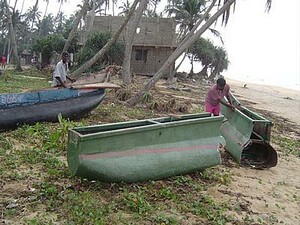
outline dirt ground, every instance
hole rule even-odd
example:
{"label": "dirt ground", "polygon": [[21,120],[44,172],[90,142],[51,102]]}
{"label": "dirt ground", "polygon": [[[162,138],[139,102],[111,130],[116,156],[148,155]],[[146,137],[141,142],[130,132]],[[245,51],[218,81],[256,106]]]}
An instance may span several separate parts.
{"label": "dirt ground", "polygon": [[[295,225],[300,224],[300,178],[299,174],[300,168],[300,155],[284,154],[279,147],[271,141],[271,144],[278,153],[278,162],[277,166],[269,169],[257,170],[249,168],[241,167],[227,154],[217,169],[229,171],[232,180],[229,184],[223,185],[224,184],[217,185],[204,192],[210,195],[215,201],[224,202],[228,202],[234,210],[229,211],[228,214],[234,216],[237,221],[244,221],[248,216],[256,221],[249,220],[244,224],[284,224]],[[227,80],[231,87],[232,92],[243,105],[271,120],[280,132],[284,132],[283,135],[299,142],[300,138],[300,92],[292,90],[276,87],[253,84],[248,83],[245,88],[244,83],[232,80]],[[180,82],[171,86],[167,86],[164,80],[156,85],[154,92],[161,97],[160,101],[165,100],[165,104],[157,105],[161,107],[165,105],[176,108],[176,104],[182,108],[182,114],[188,108],[203,108],[204,104],[205,94],[210,85],[209,83],[201,84],[192,81]],[[12,196],[17,192],[22,192],[28,184],[12,183],[2,186],[2,195]],[[187,221],[187,224],[195,224]],[[145,80],[140,81],[142,84]]]}
{"label": "dirt ground", "polygon": [[[300,168],[300,157],[282,155],[278,146],[272,145],[277,151],[279,157],[277,166],[269,169],[261,170],[254,170],[249,168],[237,167],[230,168],[233,175],[233,181],[227,186],[220,186],[208,191],[217,198],[224,199],[229,199],[237,207],[242,207],[247,208],[246,212],[273,224],[289,224],[291,225],[300,224],[300,204],[299,200],[300,194],[300,178],[299,174]],[[245,83],[227,79],[232,91],[239,100],[247,103],[247,107],[253,108],[255,112],[268,111],[266,114],[271,113],[281,118],[281,122],[276,126],[293,126],[296,131],[289,134],[300,141],[299,133],[300,131],[300,91],[292,90],[278,87],[253,84],[248,83],[244,88]],[[246,217],[245,213],[235,214],[237,218]],[[276,121],[271,122],[278,123]]]}

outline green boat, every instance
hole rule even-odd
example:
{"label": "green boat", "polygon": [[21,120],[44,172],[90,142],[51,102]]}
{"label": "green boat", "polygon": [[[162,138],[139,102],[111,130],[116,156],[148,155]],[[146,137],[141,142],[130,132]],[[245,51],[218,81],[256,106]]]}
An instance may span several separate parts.
{"label": "green boat", "polygon": [[190,114],[177,117],[166,117],[124,122],[74,128],[69,130],[68,137],[67,155],[68,165],[73,174],[91,180],[99,180],[105,182],[126,182],[128,183],[162,179],[176,175],[181,175],[200,170],[217,165],[221,162],[221,158],[218,148],[219,144],[225,144],[224,139],[220,134],[220,127],[224,117],[222,116],[212,117],[207,113],[200,113],[198,114]]}
{"label": "green boat", "polygon": [[237,162],[244,166],[249,166],[253,168],[268,168],[273,167],[277,165],[277,154],[273,147],[270,144],[271,133],[271,129],[272,123],[265,118],[253,112],[245,107],[240,107],[240,103],[231,92],[230,94],[234,104],[237,108],[241,108],[233,111],[227,107],[222,106],[222,113],[226,119],[221,126],[221,135],[225,138],[226,142],[226,149],[233,157]]}

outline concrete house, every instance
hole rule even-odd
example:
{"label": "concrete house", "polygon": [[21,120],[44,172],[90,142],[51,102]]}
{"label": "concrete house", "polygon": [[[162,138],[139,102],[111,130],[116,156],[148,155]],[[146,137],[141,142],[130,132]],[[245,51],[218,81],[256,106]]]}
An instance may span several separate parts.
{"label": "concrete house", "polygon": [[[176,47],[176,24],[174,20],[170,18],[160,18],[142,17],[139,25],[136,32],[133,42],[133,48],[131,60],[131,71],[137,74],[152,76],[158,71],[172,53]],[[111,31],[113,35],[119,28],[124,21],[125,17],[110,16],[96,16],[94,22],[93,27],[93,31]],[[125,41],[125,31],[120,35],[119,41]],[[167,75],[174,70],[175,65],[173,64],[169,70],[164,73]],[[87,25],[89,21],[87,18]]]}

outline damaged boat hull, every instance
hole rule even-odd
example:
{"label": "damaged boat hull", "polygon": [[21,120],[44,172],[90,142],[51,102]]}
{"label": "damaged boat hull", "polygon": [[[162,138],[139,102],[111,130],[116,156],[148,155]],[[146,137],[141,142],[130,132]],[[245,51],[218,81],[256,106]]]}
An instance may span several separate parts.
{"label": "damaged boat hull", "polygon": [[168,117],[117,123],[107,124],[96,126],[80,127],[69,130],[67,155],[69,167],[73,174],[85,178],[107,182],[138,182],[142,181],[163,179],[171,176],[185,174],[214,166],[219,164],[221,159],[218,147],[219,143],[224,144],[224,138],[220,136],[220,126],[224,118],[223,116],[213,117],[206,113],[192,114],[181,116],[180,118]]}
{"label": "damaged boat hull", "polygon": [[277,154],[273,147],[270,144],[271,133],[271,129],[272,123],[265,118],[253,112],[245,107],[241,107],[239,102],[231,92],[230,94],[234,104],[237,108],[241,108],[233,111],[227,107],[222,107],[222,113],[226,118],[224,122],[221,126],[221,135],[225,138],[226,142],[226,149],[233,157],[236,161],[242,165],[246,165],[255,168],[268,168],[273,167],[277,165]]}

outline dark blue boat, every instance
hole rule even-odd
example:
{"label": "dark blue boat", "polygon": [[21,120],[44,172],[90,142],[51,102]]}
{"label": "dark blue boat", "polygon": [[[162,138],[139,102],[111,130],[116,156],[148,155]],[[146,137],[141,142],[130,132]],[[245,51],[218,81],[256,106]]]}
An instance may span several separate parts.
{"label": "dark blue boat", "polygon": [[105,95],[105,88],[53,88],[42,90],[29,92],[14,94],[0,94],[0,131],[3,131],[15,128],[20,125],[25,124],[33,124],[37,122],[47,121],[48,122],[56,122],[58,119],[58,114],[61,113],[64,118],[74,119],[81,118],[100,104]]}

